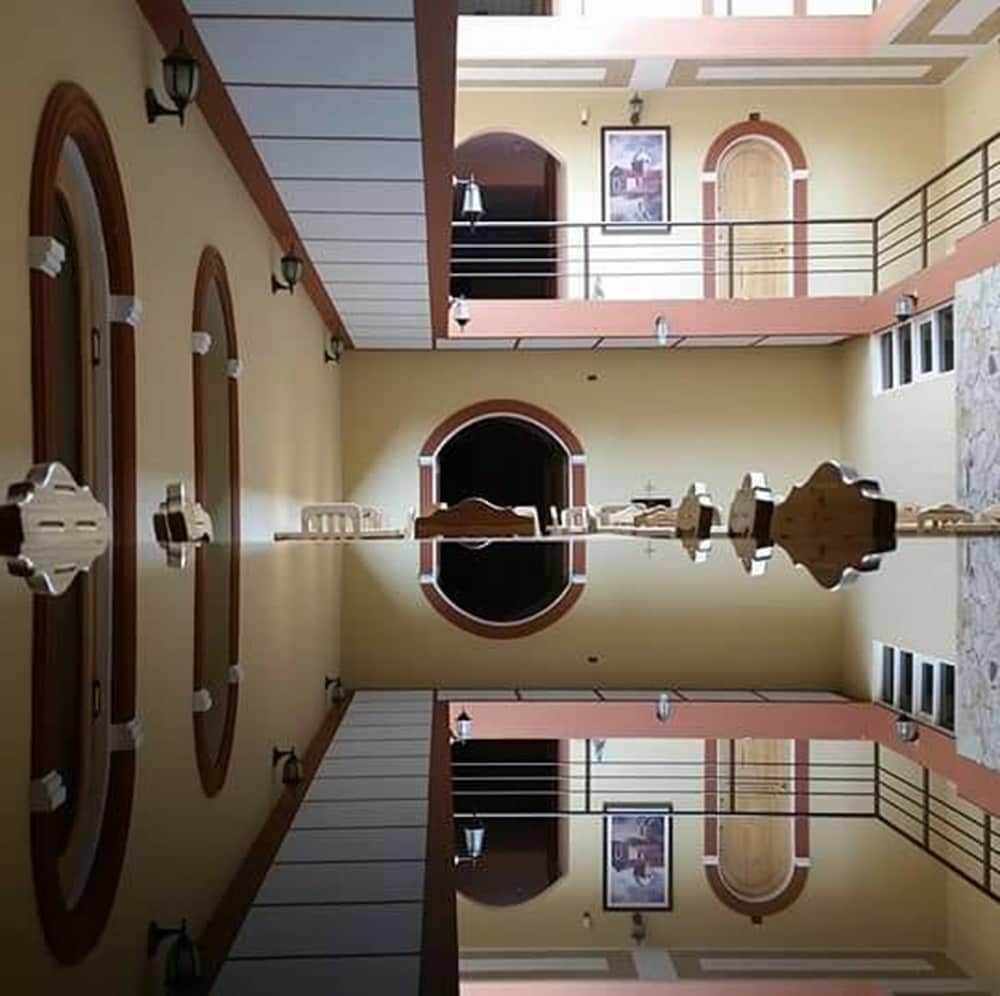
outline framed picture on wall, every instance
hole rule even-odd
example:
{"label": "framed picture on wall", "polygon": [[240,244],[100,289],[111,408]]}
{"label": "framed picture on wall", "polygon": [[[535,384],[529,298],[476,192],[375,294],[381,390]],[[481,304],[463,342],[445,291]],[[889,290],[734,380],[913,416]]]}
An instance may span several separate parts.
{"label": "framed picture on wall", "polygon": [[670,227],[670,127],[603,127],[602,132],[602,215],[605,231],[626,230],[636,225]]}
{"label": "framed picture on wall", "polygon": [[668,804],[609,804],[604,806],[604,908],[610,911],[672,910],[672,806]]}

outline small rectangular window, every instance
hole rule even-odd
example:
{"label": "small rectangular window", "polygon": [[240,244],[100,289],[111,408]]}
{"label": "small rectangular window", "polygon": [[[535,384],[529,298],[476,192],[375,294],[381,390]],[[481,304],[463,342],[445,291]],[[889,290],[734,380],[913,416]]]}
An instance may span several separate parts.
{"label": "small rectangular window", "polygon": [[885,332],[880,339],[881,381],[882,390],[892,389],[894,385],[893,342],[893,336],[891,332]]}
{"label": "small rectangular window", "polygon": [[935,667],[933,662],[925,660],[921,662],[920,709],[921,713],[933,719],[935,715],[935,705],[934,701],[935,689]]}
{"label": "small rectangular window", "polygon": [[899,384],[903,385],[911,383],[913,379],[912,329],[910,323],[905,323],[897,328],[898,353],[899,357]]}
{"label": "small rectangular window", "polygon": [[882,658],[881,697],[883,701],[889,704],[894,704],[895,685],[894,678],[895,655],[893,646],[883,645],[882,650]]}
{"label": "small rectangular window", "polygon": [[933,325],[933,321],[928,319],[920,323],[919,330],[920,354],[920,374],[928,374],[934,371]]}
{"label": "small rectangular window", "polygon": [[939,351],[940,372],[948,372],[954,370],[955,366],[954,345],[954,316],[953,307],[949,305],[937,312],[938,326]]}
{"label": "small rectangular window", "polygon": [[899,651],[900,666],[898,707],[905,713],[913,713],[914,695],[913,653],[909,651]]}
{"label": "small rectangular window", "polygon": [[952,664],[942,661],[940,665],[941,677],[940,706],[938,722],[943,727],[951,731],[955,730],[955,669]]}

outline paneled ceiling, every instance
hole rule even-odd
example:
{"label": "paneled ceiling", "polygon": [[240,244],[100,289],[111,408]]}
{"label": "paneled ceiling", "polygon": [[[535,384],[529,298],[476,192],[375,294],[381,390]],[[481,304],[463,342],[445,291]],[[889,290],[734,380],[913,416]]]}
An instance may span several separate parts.
{"label": "paneled ceiling", "polygon": [[254,146],[354,344],[360,347],[429,347],[433,340],[428,265],[428,237],[420,90],[414,0],[185,0],[185,5]]}
{"label": "paneled ceiling", "polygon": [[[699,4],[689,0],[668,11],[665,3],[663,17],[674,17],[661,32],[648,6],[630,28],[626,23],[609,32],[609,17],[616,14],[609,0],[588,0],[587,10],[603,17],[533,18],[528,29],[506,18],[463,18],[460,26],[458,80],[462,88],[629,88],[844,85],[932,85],[944,82],[981,46],[994,42],[1000,32],[1000,4],[995,0],[913,0],[882,5],[872,16],[832,17],[786,16],[765,21],[751,17],[698,17]],[[790,0],[784,6],[790,16],[793,6]]]}

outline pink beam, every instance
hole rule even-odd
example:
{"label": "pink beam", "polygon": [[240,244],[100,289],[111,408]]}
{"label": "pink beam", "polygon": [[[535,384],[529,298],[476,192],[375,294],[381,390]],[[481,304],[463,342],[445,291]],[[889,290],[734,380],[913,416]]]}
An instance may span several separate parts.
{"label": "pink beam", "polygon": [[[476,738],[494,739],[679,738],[734,739],[743,737],[848,740],[872,740],[953,781],[962,797],[991,812],[1000,815],[1000,774],[958,755],[953,738],[924,726],[916,744],[902,744],[893,733],[893,712],[870,702],[705,702],[675,701],[669,721],[662,724],[656,717],[653,702],[610,702],[560,701],[468,702],[464,705],[474,721]],[[452,724],[463,706],[456,702],[450,706]]]}
{"label": "pink beam", "polygon": [[556,59],[560,61],[653,58],[693,59],[744,58],[863,58],[872,54],[873,42],[868,16],[852,17],[813,17],[735,18],[665,18],[623,19],[576,17],[533,18],[528,31],[523,17],[459,18],[458,53],[459,63],[516,61],[522,63]]}
{"label": "pink beam", "polygon": [[473,320],[465,334],[452,322],[450,335],[455,338],[529,337],[653,337],[655,317],[662,314],[668,317],[672,335],[679,337],[793,334],[810,335],[865,335],[870,331],[861,305],[868,299],[852,297],[802,297],[753,300],[671,300],[649,301],[599,300],[478,300],[472,303]]}

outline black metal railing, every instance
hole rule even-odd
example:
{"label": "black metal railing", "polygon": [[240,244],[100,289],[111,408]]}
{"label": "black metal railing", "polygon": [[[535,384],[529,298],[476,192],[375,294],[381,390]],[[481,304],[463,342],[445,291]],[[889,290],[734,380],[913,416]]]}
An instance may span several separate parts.
{"label": "black metal railing", "polygon": [[[960,797],[945,779],[874,743],[868,760],[858,760],[857,745],[846,741],[843,761],[832,756],[831,742],[825,742],[824,760],[745,761],[721,750],[716,761],[643,758],[595,760],[594,741],[587,740],[584,759],[553,761],[462,761],[460,747],[453,752],[452,773],[453,812],[456,820],[602,818],[606,802],[643,804],[651,799],[669,800],[673,816],[680,818],[736,818],[787,819],[797,816],[819,819],[877,820],[985,894],[1000,902],[1000,817]],[[616,750],[632,742],[615,740]]]}
{"label": "black metal railing", "polygon": [[[507,296],[622,299],[779,297],[808,294],[814,296],[869,294],[927,267],[946,253],[955,240],[1000,216],[1000,131],[874,217],[687,221],[617,225],[594,222],[480,220],[471,234],[465,221],[452,222],[462,238],[453,241],[451,265],[453,291],[472,297]],[[503,286],[529,288],[522,293],[503,293]]]}

